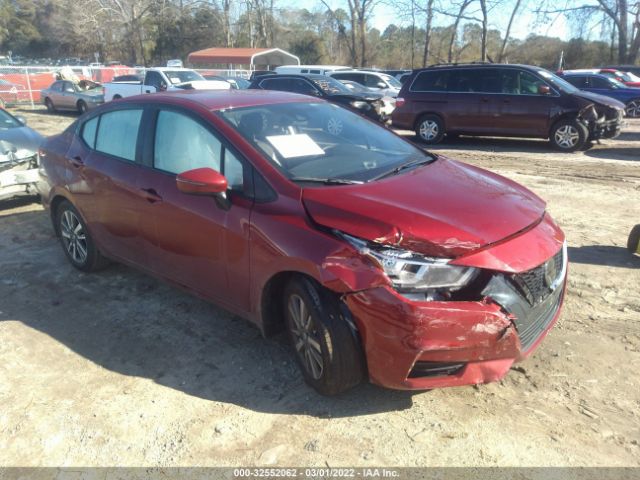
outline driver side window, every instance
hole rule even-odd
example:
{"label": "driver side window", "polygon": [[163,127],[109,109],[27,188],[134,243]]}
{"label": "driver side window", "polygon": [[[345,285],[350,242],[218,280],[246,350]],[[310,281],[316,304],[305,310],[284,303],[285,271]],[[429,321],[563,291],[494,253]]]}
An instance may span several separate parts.
{"label": "driver side window", "polygon": [[197,121],[183,114],[168,110],[161,110],[158,115],[156,129],[154,147],[154,167],[169,173],[177,174],[193,169],[207,167],[221,172],[221,142],[207,129]]}

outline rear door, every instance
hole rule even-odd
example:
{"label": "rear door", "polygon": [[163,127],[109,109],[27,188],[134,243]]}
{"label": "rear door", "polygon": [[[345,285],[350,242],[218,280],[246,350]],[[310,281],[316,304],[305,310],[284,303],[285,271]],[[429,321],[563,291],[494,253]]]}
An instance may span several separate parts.
{"label": "rear door", "polygon": [[469,68],[467,69],[453,69],[448,72],[447,88],[448,98],[447,110],[448,118],[446,125],[447,131],[458,131],[464,133],[492,133],[496,132],[495,119],[497,113],[496,100],[493,94],[496,89],[495,78],[496,74],[488,69]]}
{"label": "rear door", "polygon": [[[147,167],[139,180],[139,187],[156,194],[159,201],[147,205],[146,214],[153,219],[156,239],[149,251],[154,272],[201,295],[226,305],[244,310],[249,309],[249,220],[253,203],[251,173],[248,163],[202,118],[185,110],[161,106],[155,111],[152,129],[147,130],[147,140],[145,144],[145,161]],[[176,184],[176,174],[201,167],[208,167],[220,172],[227,178],[229,204],[225,205],[212,196],[188,195],[179,191]]]}
{"label": "rear door", "polygon": [[62,86],[62,90],[59,103],[60,107],[66,109],[75,109],[76,98],[75,91],[74,87],[72,83],[68,81],[64,81]]}
{"label": "rear door", "polygon": [[143,213],[148,202],[152,200],[146,192],[140,190],[136,184],[141,168],[140,161],[141,123],[144,109],[140,106],[128,105],[126,107],[104,113],[96,117],[96,124],[90,121],[85,124],[82,131],[86,143],[91,149],[90,154],[83,158],[78,155],[80,150],[68,152],[68,156],[72,156],[81,162],[80,168],[83,172],[83,184],[78,186],[86,189],[92,214],[88,217],[89,225],[100,246],[107,254],[136,265],[142,268],[148,268],[147,251],[153,238],[146,235],[141,227],[145,219]]}
{"label": "rear door", "polygon": [[59,108],[63,108],[63,103],[62,90],[64,82],[62,81],[58,81],[51,84],[50,90],[49,97],[53,103],[54,107]]}

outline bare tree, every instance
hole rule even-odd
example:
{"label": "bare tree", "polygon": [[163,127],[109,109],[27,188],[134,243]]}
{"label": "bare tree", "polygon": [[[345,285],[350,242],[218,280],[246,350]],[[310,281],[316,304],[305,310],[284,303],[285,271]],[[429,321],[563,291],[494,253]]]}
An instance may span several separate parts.
{"label": "bare tree", "polygon": [[536,10],[536,12],[543,15],[556,14],[563,14],[569,16],[579,14],[584,14],[586,19],[593,15],[604,13],[612,24],[612,28],[617,32],[617,57],[619,63],[634,63],[640,50],[640,2],[637,1],[630,6],[628,0],[586,0],[586,3],[574,4],[579,0],[572,0],[563,8],[548,8],[546,4]]}
{"label": "bare tree", "polygon": [[506,29],[500,51],[497,58],[499,63],[501,63],[505,57],[506,48],[509,38],[511,30],[513,23],[521,4],[521,0],[516,0]]}

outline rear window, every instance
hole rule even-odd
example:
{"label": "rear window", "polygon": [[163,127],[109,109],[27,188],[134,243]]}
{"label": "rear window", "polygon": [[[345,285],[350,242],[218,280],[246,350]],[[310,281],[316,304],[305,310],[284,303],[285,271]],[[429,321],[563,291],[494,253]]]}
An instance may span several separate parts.
{"label": "rear window", "polygon": [[94,148],[95,144],[96,131],[99,117],[95,117],[84,123],[82,128],[82,132],[81,136],[84,141],[89,147]]}

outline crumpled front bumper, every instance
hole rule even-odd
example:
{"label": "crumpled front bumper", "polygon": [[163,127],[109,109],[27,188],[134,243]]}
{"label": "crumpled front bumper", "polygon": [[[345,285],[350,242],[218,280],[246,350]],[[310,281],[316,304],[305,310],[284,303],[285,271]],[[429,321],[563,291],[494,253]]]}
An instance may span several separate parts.
{"label": "crumpled front bumper", "polygon": [[32,160],[16,163],[5,168],[0,169],[0,198],[7,198],[25,192],[30,193],[31,189],[35,194],[37,191],[36,185],[40,180],[40,175],[36,160]]}
{"label": "crumpled front bumper", "polygon": [[[364,346],[371,381],[385,387],[399,389],[425,389],[486,383],[496,381],[504,377],[514,362],[522,360],[532,353],[558,319],[565,286],[559,292],[558,302],[550,319],[532,344],[525,350],[522,345],[512,316],[491,299],[475,302],[410,302],[388,287],[382,287],[349,295],[344,299],[359,328]],[[416,371],[424,364],[435,367],[439,364],[446,366],[459,366],[446,375],[415,376]]]}
{"label": "crumpled front bumper", "polygon": [[[343,300],[351,313],[358,329],[365,353],[371,381],[382,386],[398,389],[424,389],[486,383],[499,380],[508,372],[512,364],[525,358],[533,352],[558,319],[565,293],[567,274],[567,256],[562,233],[546,214],[542,222],[528,231],[510,240],[457,260],[457,264],[484,266],[488,275],[472,301],[461,300],[417,301],[408,299],[389,286],[381,286],[343,295]],[[541,293],[532,297],[531,291]]]}

